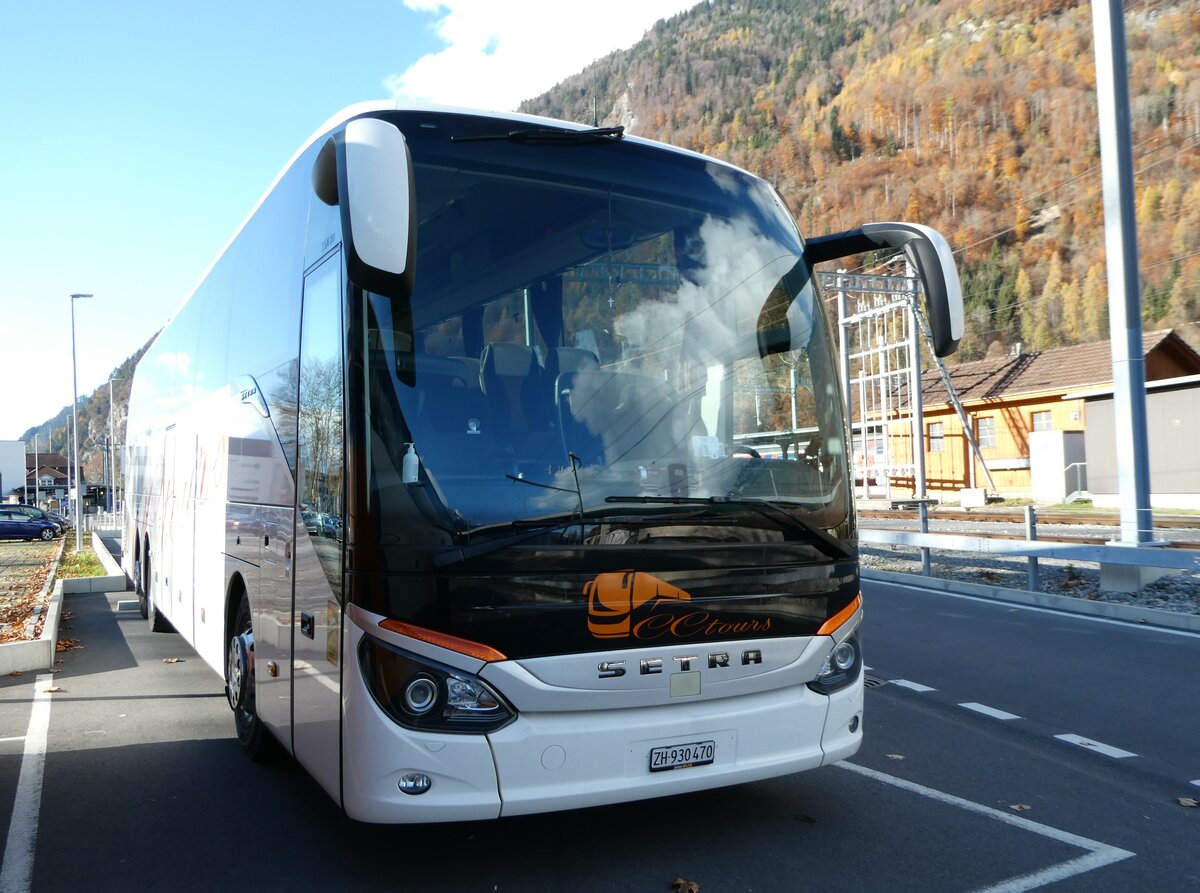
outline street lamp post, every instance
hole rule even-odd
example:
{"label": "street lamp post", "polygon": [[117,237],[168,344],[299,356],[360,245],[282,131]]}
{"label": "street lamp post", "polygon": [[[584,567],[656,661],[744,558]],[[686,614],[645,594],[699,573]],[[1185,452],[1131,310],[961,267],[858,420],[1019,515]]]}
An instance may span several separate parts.
{"label": "street lamp post", "polygon": [[123,381],[123,378],[110,378],[108,382],[110,394],[109,423],[109,448],[110,468],[109,501],[108,507],[110,512],[115,512],[116,506],[115,494],[116,490],[116,443],[114,434],[113,413],[113,391],[112,386],[114,381]]}
{"label": "street lamp post", "polygon": [[91,294],[76,293],[71,295],[72,366],[73,388],[72,421],[73,449],[73,461],[75,480],[75,551],[79,552],[82,548],[82,498],[80,482],[78,428],[77,417],[77,378],[76,355],[75,322],[75,301],[79,299],[92,298]]}

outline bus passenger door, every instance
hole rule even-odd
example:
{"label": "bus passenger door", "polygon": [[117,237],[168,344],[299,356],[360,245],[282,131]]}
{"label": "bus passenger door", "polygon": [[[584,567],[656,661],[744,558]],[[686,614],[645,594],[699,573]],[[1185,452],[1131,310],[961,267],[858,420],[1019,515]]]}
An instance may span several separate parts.
{"label": "bus passenger door", "polygon": [[336,250],[305,275],[299,381],[297,480],[294,551],[293,643],[293,739],[295,756],[340,803],[340,644],[343,555],[344,456],[343,447],[343,341],[342,304],[344,294],[340,253]]}
{"label": "bus passenger door", "polygon": [[166,613],[175,629],[190,643],[196,645],[193,618],[194,594],[195,498],[194,484],[195,478],[196,436],[189,431],[180,432],[175,428],[173,440],[175,492],[173,502],[174,519],[170,532],[171,567],[170,592],[171,605]]}
{"label": "bus passenger door", "polygon": [[164,617],[174,623],[176,613],[175,609],[174,578],[177,518],[180,510],[179,487],[175,466],[176,444],[176,424],[167,425],[164,438],[161,511],[155,531],[156,538],[151,547],[151,582],[155,604]]}

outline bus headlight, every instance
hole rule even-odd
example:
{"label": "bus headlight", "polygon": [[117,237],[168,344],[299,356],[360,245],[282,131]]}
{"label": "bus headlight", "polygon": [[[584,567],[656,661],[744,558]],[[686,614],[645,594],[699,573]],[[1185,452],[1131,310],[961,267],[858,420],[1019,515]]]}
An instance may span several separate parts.
{"label": "bus headlight", "polygon": [[404,727],[421,731],[472,733],[482,734],[495,731],[513,720],[517,714],[486,682],[474,675],[400,649],[364,634],[358,650],[360,668],[369,691],[380,708],[393,720]]}
{"label": "bus headlight", "polygon": [[429,712],[436,703],[438,695],[438,686],[436,681],[425,675],[420,675],[411,680],[404,689],[404,704],[406,711],[415,716],[420,716]]}
{"label": "bus headlight", "polygon": [[810,688],[822,694],[829,695],[853,683],[859,676],[862,669],[862,656],[857,634],[853,634],[835,646],[824,662],[816,679],[808,684]]}

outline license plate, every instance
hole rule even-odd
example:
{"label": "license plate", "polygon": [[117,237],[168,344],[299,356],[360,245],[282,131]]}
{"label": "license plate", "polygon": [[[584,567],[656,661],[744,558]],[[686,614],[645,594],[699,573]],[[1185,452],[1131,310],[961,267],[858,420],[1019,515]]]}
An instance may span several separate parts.
{"label": "license plate", "polygon": [[649,771],[656,772],[695,767],[714,763],[716,743],[712,740],[700,742],[651,748],[649,758]]}

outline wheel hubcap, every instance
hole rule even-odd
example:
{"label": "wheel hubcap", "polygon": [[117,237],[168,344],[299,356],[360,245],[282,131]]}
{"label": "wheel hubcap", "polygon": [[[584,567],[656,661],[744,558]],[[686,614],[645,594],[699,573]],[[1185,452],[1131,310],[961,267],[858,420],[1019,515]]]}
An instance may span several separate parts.
{"label": "wheel hubcap", "polygon": [[248,707],[248,698],[253,676],[253,633],[246,632],[233,637],[230,644],[227,674],[227,695],[231,708],[236,711],[246,711]]}

